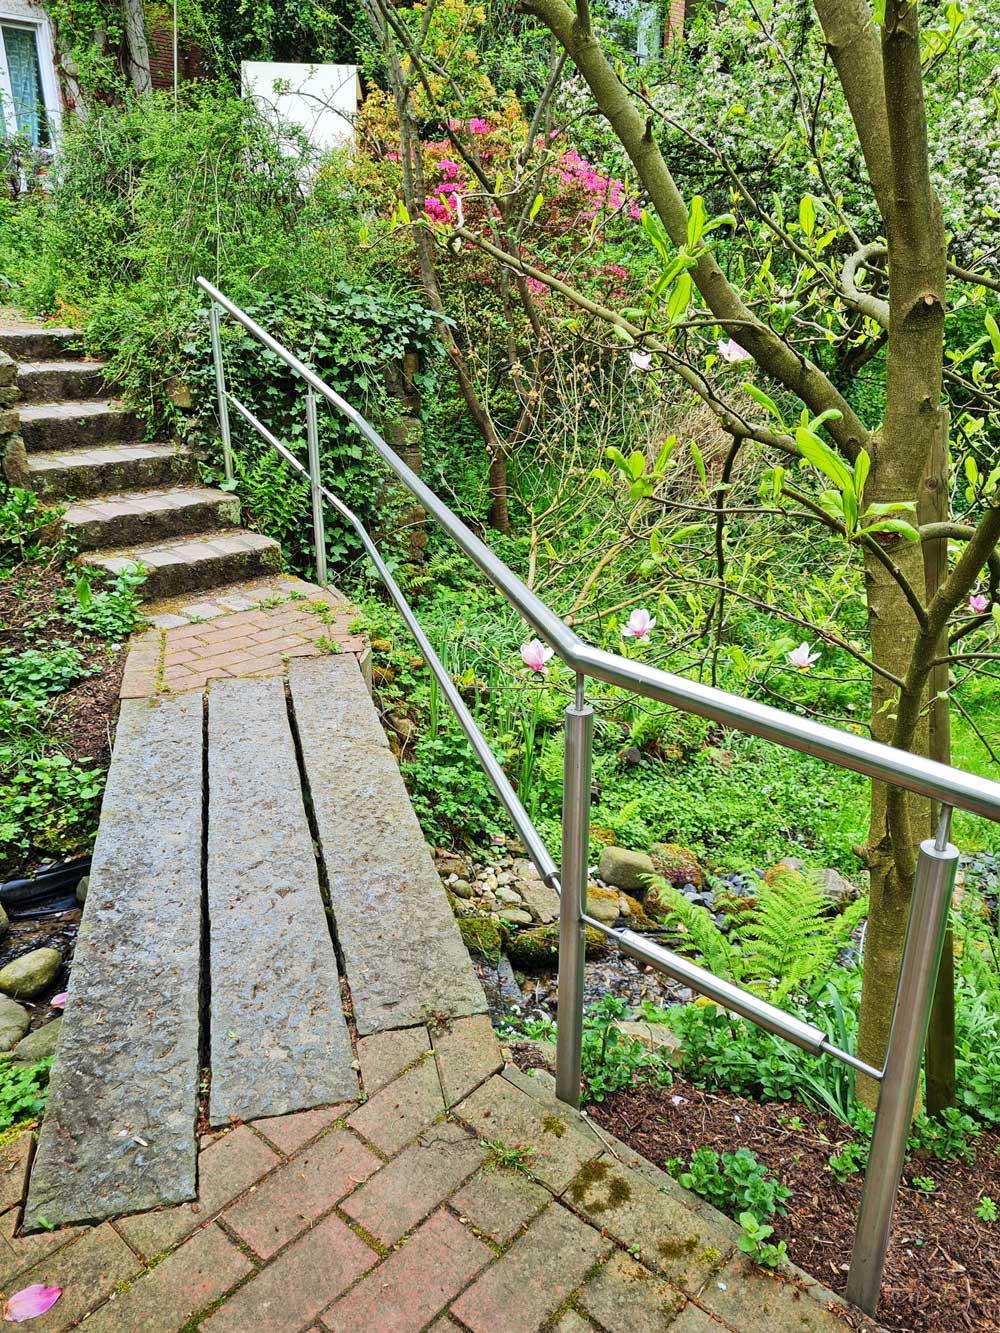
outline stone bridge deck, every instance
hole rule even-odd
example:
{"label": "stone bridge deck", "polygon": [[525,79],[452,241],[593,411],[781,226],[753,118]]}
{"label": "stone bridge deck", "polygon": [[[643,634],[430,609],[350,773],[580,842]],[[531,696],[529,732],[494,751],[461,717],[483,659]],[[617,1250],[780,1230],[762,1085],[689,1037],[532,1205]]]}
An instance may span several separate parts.
{"label": "stone bridge deck", "polygon": [[843,1328],[837,1299],[801,1274],[759,1274],[738,1252],[734,1225],[503,1061],[479,988],[363,680],[364,646],[337,596],[288,582],[229,589],[215,601],[151,609],[153,628],[135,642],[124,677],[122,713],[46,1114],[35,1149],[30,1131],[0,1149],[0,1285],[6,1294],[35,1282],[60,1285],[63,1296],[33,1328],[156,1333],[406,1333],[421,1330],[720,1333]]}

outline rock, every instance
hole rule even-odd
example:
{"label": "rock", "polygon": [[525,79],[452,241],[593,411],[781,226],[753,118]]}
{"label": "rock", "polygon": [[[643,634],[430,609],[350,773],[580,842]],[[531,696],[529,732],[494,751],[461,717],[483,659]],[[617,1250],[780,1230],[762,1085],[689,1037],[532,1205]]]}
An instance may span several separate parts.
{"label": "rock", "polygon": [[617,890],[588,887],[587,896],[587,914],[606,925],[613,925],[620,915],[619,896]]}
{"label": "rock", "polygon": [[86,902],[87,895],[89,888],[89,875],[83,877],[78,883],[76,891],[76,897],[78,902],[82,905]]}
{"label": "rock", "polygon": [[403,744],[407,744],[415,737],[419,730],[417,723],[403,713],[393,712],[387,715],[387,722]]}
{"label": "rock", "polygon": [[521,901],[520,893],[506,885],[500,885],[496,890],[495,895],[498,901],[508,905],[520,905]]}
{"label": "rock", "polygon": [[483,877],[481,882],[483,890],[493,892],[498,888],[498,880],[495,874],[489,873]]}
{"label": "rock", "polygon": [[526,857],[519,857],[514,859],[512,867],[516,879],[527,879],[531,880],[538,879],[539,873],[532,860]]}
{"label": "rock", "polygon": [[519,881],[518,886],[521,897],[527,908],[540,923],[547,924],[557,920],[559,912],[559,897],[555,889],[536,878],[529,878]]}
{"label": "rock", "polygon": [[480,916],[457,919],[457,923],[463,942],[470,953],[478,953],[495,965],[499,962],[500,955],[504,940],[504,936],[500,927],[488,918]]}
{"label": "rock", "polygon": [[524,925],[528,926],[532,925],[534,919],[530,913],[520,908],[510,907],[506,907],[500,911],[499,915],[504,920],[513,924]]}
{"label": "rock", "polygon": [[624,893],[619,893],[619,904],[622,915],[629,917],[629,928],[652,930],[657,928],[657,923],[648,916],[641,903],[633,897]]}
{"label": "rock", "polygon": [[9,928],[9,919],[4,909],[0,906],[0,937],[6,934]]}
{"label": "rock", "polygon": [[820,876],[824,890],[834,905],[841,910],[858,897],[859,889],[835,869],[828,868],[820,871]]}
{"label": "rock", "polygon": [[651,858],[646,854],[615,846],[605,846],[601,853],[598,872],[600,878],[606,883],[632,893],[644,893],[647,886],[647,877],[656,873],[656,868]]}
{"label": "rock", "polygon": [[11,1057],[15,1064],[23,1066],[33,1065],[54,1054],[63,1019],[59,1017],[45,1024],[21,1039],[11,1052]]}
{"label": "rock", "polygon": [[802,860],[796,857],[786,857],[777,862],[778,866],[796,872],[801,872],[804,868],[804,864]]}
{"label": "rock", "polygon": [[0,969],[0,991],[17,998],[33,998],[42,992],[57,976],[62,966],[62,957],[58,950],[51,948],[39,948],[21,956]]}
{"label": "rock", "polygon": [[624,1035],[640,1042],[649,1049],[667,1055],[682,1048],[680,1040],[666,1024],[637,1021],[618,1021],[615,1026]]}
{"label": "rock", "polygon": [[467,866],[462,858],[455,854],[442,850],[436,850],[434,855],[435,864],[439,874],[443,876],[454,874],[462,878],[466,878],[468,874]]}
{"label": "rock", "polygon": [[[508,944],[508,953],[512,963],[525,970],[541,970],[551,966],[558,961],[559,931],[558,925],[547,925],[520,932],[511,938]],[[587,957],[594,957],[606,952],[606,947],[603,938],[595,929],[588,927],[585,932]]]}
{"label": "rock", "polygon": [[[655,872],[676,888],[681,888],[689,883],[699,890],[704,884],[704,874],[693,852],[676,844],[658,843],[651,850],[651,856],[655,868]],[[628,888],[625,884],[619,887]]]}
{"label": "rock", "polygon": [[512,871],[508,870],[502,870],[497,876],[498,885],[503,886],[508,885],[512,883],[515,877]]}
{"label": "rock", "polygon": [[19,1004],[5,996],[0,996],[0,1051],[9,1051],[27,1032],[30,1025],[28,1012]]}
{"label": "rock", "polygon": [[451,890],[458,898],[468,899],[473,896],[473,891],[470,883],[467,879],[457,878],[449,885]]}

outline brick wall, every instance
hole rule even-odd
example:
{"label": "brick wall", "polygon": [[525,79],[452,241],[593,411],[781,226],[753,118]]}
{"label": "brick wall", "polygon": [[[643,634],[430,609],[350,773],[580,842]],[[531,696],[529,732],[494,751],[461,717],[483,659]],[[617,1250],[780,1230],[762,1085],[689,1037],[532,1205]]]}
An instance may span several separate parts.
{"label": "brick wall", "polygon": [[[173,87],[173,64],[172,29],[170,23],[154,23],[148,31],[151,76],[153,89],[168,89]],[[178,57],[178,76],[180,82],[207,76],[202,50],[182,38],[179,44]]]}
{"label": "brick wall", "polygon": [[673,36],[679,36],[683,34],[686,4],[686,0],[669,0],[666,7],[665,32],[665,43],[669,44]]}

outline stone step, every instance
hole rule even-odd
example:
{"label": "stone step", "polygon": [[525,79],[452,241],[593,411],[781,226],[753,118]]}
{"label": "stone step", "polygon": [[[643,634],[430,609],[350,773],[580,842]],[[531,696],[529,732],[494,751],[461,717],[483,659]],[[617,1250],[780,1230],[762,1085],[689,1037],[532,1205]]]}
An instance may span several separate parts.
{"label": "stone step", "polygon": [[160,542],[86,553],[80,557],[83,562],[116,573],[139,562],[148,571],[142,594],[149,599],[172,596],[262,576],[281,569],[281,549],[278,543],[260,534],[238,529],[216,532],[205,532]]}
{"label": "stone step", "polygon": [[209,1120],[215,1126],[234,1118],[253,1120],[358,1097],[351,1044],[341,1005],[336,959],[321,895],[314,848],[304,805],[282,679],[273,678],[216,680],[209,693],[207,899],[210,930],[211,1024],[211,1086]]}
{"label": "stone step", "polygon": [[138,440],[142,431],[138,414],[113,401],[93,400],[75,400],[60,402],[34,403],[20,408],[20,432],[28,452],[49,452],[112,442]]}
{"label": "stone step", "polygon": [[81,354],[82,349],[81,336],[78,331],[66,328],[47,328],[27,323],[19,323],[0,328],[0,349],[17,360],[34,361],[47,359],[60,360]]}
{"label": "stone step", "polygon": [[67,1005],[52,1071],[48,1101],[32,1170],[25,1219],[26,1226],[82,1222],[195,1198],[201,965],[203,712],[201,696],[123,701],[90,874],[90,885],[74,956]]}
{"label": "stone step", "polygon": [[144,487],[166,486],[195,479],[198,466],[193,455],[183,447],[165,443],[137,443],[131,444],[97,446],[81,449],[29,454],[19,462],[13,455],[6,462],[7,477],[13,484],[25,486],[41,496],[58,500],[99,496]]}
{"label": "stone step", "polygon": [[356,660],[346,656],[293,659],[289,664],[289,679],[306,783],[325,862],[336,931],[351,993],[354,1018],[360,1035],[422,1023],[432,1014],[444,1020],[484,1012],[487,1006],[396,764],[383,735]]}
{"label": "stone step", "polygon": [[197,533],[216,528],[224,529],[239,525],[240,503],[235,496],[214,488],[187,486],[160,490],[135,491],[101,496],[69,506],[63,516],[64,530],[85,550],[150,543],[190,533]]}
{"label": "stone step", "polygon": [[17,385],[22,403],[52,402],[66,399],[75,400],[98,399],[109,396],[111,390],[105,381],[103,362],[63,360],[59,361],[21,362],[17,368]]}

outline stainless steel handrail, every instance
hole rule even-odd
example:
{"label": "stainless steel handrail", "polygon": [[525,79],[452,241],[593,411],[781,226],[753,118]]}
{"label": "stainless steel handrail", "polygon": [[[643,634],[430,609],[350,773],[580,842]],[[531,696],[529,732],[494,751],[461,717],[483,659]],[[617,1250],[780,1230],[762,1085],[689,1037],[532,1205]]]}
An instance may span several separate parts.
{"label": "stainless steel handrail", "polygon": [[[608,653],[582,641],[412,472],[357,410],[206,279],[196,281],[210,299],[210,328],[226,477],[233,477],[230,406],[311,485],[318,577],[325,583],[324,499],[352,524],[542,877],[560,892],[559,1009],[556,1094],[571,1106],[579,1107],[585,927],[594,928],[621,948],[767,1030],[817,1055],[827,1053],[879,1083],[879,1099],[847,1286],[848,1298],[872,1315],[877,1307],[888,1241],[959,856],[947,838],[952,806],[1000,821],[1000,784],[808,719]],[[593,713],[585,699],[585,678],[600,680],[928,797],[942,806],[938,836],[921,844],[884,1068],[877,1069],[829,1042],[822,1030],[713,974],[648,938],[602,924],[586,914],[587,865]],[[575,673],[574,702],[566,709],[561,876],[527,813],[365,527],[349,508],[321,483],[315,395],[325,398],[356,427],[380,458],[499,591]],[[308,468],[226,387],[218,311],[224,310],[306,384]]]}

